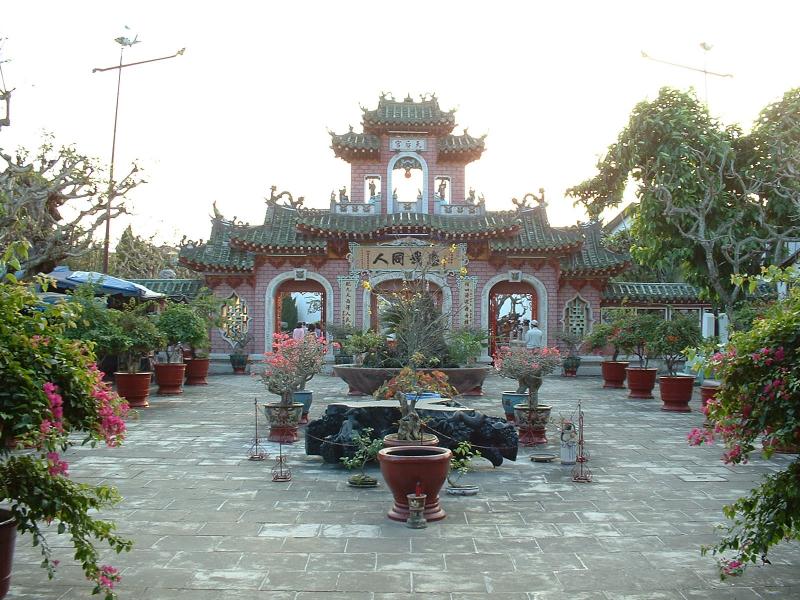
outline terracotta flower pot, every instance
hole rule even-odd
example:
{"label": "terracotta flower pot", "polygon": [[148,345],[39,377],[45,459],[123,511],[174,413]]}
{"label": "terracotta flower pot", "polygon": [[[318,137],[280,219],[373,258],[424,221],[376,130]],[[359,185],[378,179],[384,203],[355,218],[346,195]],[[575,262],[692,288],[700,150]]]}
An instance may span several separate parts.
{"label": "terracotta flower pot", "polygon": [[545,444],[549,443],[546,437],[546,426],[548,422],[552,408],[551,406],[539,404],[535,410],[530,410],[529,404],[517,404],[514,408],[519,435],[519,445],[526,447]]}
{"label": "terracotta flower pot", "polygon": [[296,402],[288,406],[278,403],[268,403],[263,405],[266,418],[270,426],[269,441],[283,443],[293,443],[299,439],[298,432],[298,425],[302,414],[303,404]]}
{"label": "terracotta flower pot", "polygon": [[627,374],[628,386],[629,392],[628,397],[638,399],[650,399],[654,398],[652,392],[655,386],[657,373],[657,369],[653,368],[641,368],[627,367],[625,370]]}
{"label": "terracotta flower pot", "polygon": [[624,388],[626,376],[626,368],[629,363],[622,361],[603,361],[601,364],[601,371],[604,382],[603,387],[619,389]]}
{"label": "terracotta flower pot", "polygon": [[673,412],[691,412],[689,405],[693,392],[694,376],[661,376],[658,379],[662,404],[661,410]]}
{"label": "terracotta flower pot", "polygon": [[715,399],[716,395],[719,390],[720,386],[720,382],[713,380],[705,380],[700,389],[701,400],[701,404],[704,408],[706,406],[709,400]]}
{"label": "terracotta flower pot", "polygon": [[391,520],[406,521],[409,515],[407,495],[415,493],[419,488],[426,496],[424,516],[427,521],[435,521],[445,518],[446,514],[439,503],[439,493],[447,477],[452,452],[448,449],[434,446],[406,446],[402,447],[384,448],[377,453],[382,475],[394,498],[394,505],[387,515]]}
{"label": "terracotta flower pot", "polygon": [[16,523],[10,511],[4,509],[0,509],[0,600],[5,597],[8,591],[9,591],[16,534]]}
{"label": "terracotta flower pot", "polygon": [[185,363],[163,363],[154,365],[156,380],[158,387],[158,395],[178,395],[183,393],[183,384],[186,367]]}
{"label": "terracotta flower pot", "polygon": [[207,378],[209,370],[210,362],[210,358],[193,358],[186,361],[186,385],[208,385]]}
{"label": "terracotta flower pot", "polygon": [[149,407],[148,399],[150,391],[150,384],[152,373],[148,372],[133,373],[121,372],[115,372],[114,376],[117,392],[126,399],[130,407],[138,408]]}

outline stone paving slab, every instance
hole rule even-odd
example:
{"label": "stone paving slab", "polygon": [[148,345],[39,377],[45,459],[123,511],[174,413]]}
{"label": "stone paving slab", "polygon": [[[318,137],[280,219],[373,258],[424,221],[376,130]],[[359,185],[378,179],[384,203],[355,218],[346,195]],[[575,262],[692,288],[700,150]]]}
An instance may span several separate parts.
{"label": "stone paving slab", "polygon": [[[119,556],[101,547],[102,561],[122,568],[121,599],[224,600],[654,600],[800,598],[800,545],[790,544],[775,549],[772,566],[751,568],[743,577],[719,581],[712,559],[700,555],[699,546],[716,540],[714,525],[725,521],[720,507],[748,491],[762,475],[779,469],[796,457],[776,455],[769,461],[757,456],[750,464],[732,467],[721,464],[719,447],[688,448],[686,433],[703,421],[701,413],[662,413],[659,400],[627,400],[625,390],[602,389],[600,379],[547,377],[539,396],[554,407],[553,417],[573,415],[578,398],[583,401],[593,484],[576,484],[571,481],[571,467],[530,462],[531,449],[521,448],[519,459],[494,468],[485,460],[467,478],[481,487],[478,497],[441,497],[449,517],[422,530],[412,530],[385,518],[392,499],[385,487],[360,491],[346,486],[347,471],[304,454],[303,442],[283,448],[294,476],[291,482],[271,482],[272,460],[253,462],[246,460],[255,420],[253,401],[273,401],[256,380],[231,375],[211,377],[208,386],[187,387],[180,398],[154,398],[130,423],[127,443],[119,449],[74,449],[69,453],[70,471],[77,480],[117,485],[125,501],[102,514],[135,542],[134,551]],[[18,539],[10,599],[69,600],[91,597],[91,588],[73,562],[67,536],[48,536],[62,564],[52,581],[39,566],[41,558],[26,536]],[[316,392],[311,417],[320,416],[329,402],[346,400],[347,386],[337,378],[318,376],[309,385]],[[501,417],[500,393],[511,382],[490,376],[483,397],[468,397],[464,402],[488,414]],[[552,436],[549,445],[536,451],[559,452]],[[272,458],[279,452],[276,444],[265,443]],[[698,390],[691,408],[698,409]]]}

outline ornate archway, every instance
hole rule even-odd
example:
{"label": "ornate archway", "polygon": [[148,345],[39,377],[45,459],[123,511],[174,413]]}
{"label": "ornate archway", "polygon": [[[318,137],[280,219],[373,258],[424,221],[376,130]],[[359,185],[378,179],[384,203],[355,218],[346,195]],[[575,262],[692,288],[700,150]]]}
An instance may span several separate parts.
{"label": "ornate archway", "polygon": [[424,158],[419,154],[415,152],[399,152],[390,159],[387,166],[386,193],[387,200],[386,204],[388,213],[397,212],[397,207],[393,195],[394,186],[393,181],[394,171],[398,162],[407,161],[418,164],[422,172],[422,187],[421,192],[422,198],[416,202],[416,212],[426,212],[428,196],[428,165]]}

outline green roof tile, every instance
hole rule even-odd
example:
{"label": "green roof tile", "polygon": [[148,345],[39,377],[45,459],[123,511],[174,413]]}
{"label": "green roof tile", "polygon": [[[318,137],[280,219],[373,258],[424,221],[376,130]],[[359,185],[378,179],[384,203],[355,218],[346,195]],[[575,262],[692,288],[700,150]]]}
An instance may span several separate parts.
{"label": "green roof tile", "polygon": [[180,249],[179,259],[181,263],[197,270],[250,271],[254,268],[253,252],[230,247],[231,234],[235,227],[232,223],[215,218],[212,223],[212,233],[207,243],[189,244],[185,245]]}
{"label": "green roof tile", "polygon": [[602,296],[603,301],[620,302],[679,303],[705,303],[699,297],[699,289],[694,286],[684,283],[646,283],[624,282],[608,282]]}
{"label": "green roof tile", "polygon": [[279,205],[268,209],[266,215],[264,224],[257,226],[238,227],[231,232],[233,246],[255,250],[270,248],[280,250],[299,250],[314,251],[320,253],[325,251],[327,247],[326,240],[307,236],[297,231],[297,225],[307,211],[299,211]]}
{"label": "green roof tile", "polygon": [[388,128],[399,127],[415,130],[427,130],[432,129],[450,132],[455,125],[454,111],[442,111],[436,98],[416,102],[409,97],[402,101],[381,97],[376,110],[364,110],[362,123],[366,132],[384,131]]}
{"label": "green roof tile", "polygon": [[447,135],[439,139],[438,143],[439,157],[440,160],[457,160],[466,157],[471,161],[479,158],[485,149],[485,135],[476,138],[468,134],[465,129],[464,135]]}
{"label": "green roof tile", "polygon": [[177,299],[184,298],[192,300],[203,286],[203,280],[199,279],[131,279],[130,281],[144,286],[154,291],[165,295],[170,298]]}
{"label": "green roof tile", "polygon": [[603,231],[598,223],[590,223],[567,229],[578,233],[583,236],[584,242],[579,252],[565,258],[561,262],[563,277],[575,277],[603,273],[613,274],[624,269],[629,262],[628,255],[615,253],[605,248],[602,244]]}
{"label": "green roof tile", "polygon": [[512,213],[520,221],[520,227],[518,235],[503,239],[493,239],[488,242],[491,252],[519,252],[542,251],[554,251],[576,249],[582,244],[583,239],[579,232],[550,227],[544,206],[540,206]]}
{"label": "green roof tile", "polygon": [[344,134],[338,135],[331,132],[332,141],[331,145],[336,156],[343,158],[347,158],[373,156],[379,152],[380,142],[378,136],[370,134],[358,133],[351,131]]}

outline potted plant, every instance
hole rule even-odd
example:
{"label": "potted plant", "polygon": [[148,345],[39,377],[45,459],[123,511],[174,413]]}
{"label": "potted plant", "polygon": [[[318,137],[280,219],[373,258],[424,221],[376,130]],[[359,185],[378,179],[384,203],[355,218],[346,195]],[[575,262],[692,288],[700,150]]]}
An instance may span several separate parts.
{"label": "potted plant", "polygon": [[620,346],[638,357],[638,366],[626,368],[629,392],[628,398],[649,399],[654,397],[652,393],[656,381],[657,369],[648,367],[649,359],[657,356],[653,350],[653,345],[657,337],[657,329],[662,320],[658,315],[645,313],[638,313],[626,319],[626,324],[622,327],[616,337]]}
{"label": "potted plant", "polygon": [[471,463],[472,459],[481,457],[480,451],[475,449],[469,441],[464,440],[460,442],[452,452],[447,479],[448,486],[446,492],[451,495],[469,496],[477,494],[479,489],[477,485],[460,483],[463,476],[471,470]]}
{"label": "potted plant", "polygon": [[566,348],[567,353],[562,362],[563,375],[567,377],[575,377],[581,362],[581,358],[579,355],[579,350],[584,340],[583,334],[569,330],[560,330],[556,336],[557,340],[563,343]]}
{"label": "potted plant", "polygon": [[253,338],[246,332],[241,332],[231,338],[232,345],[232,351],[229,356],[229,360],[235,374],[246,374],[246,370],[249,359],[249,354],[245,349]]}
{"label": "potted plant", "polygon": [[[113,589],[120,579],[118,569],[101,563],[100,550],[93,545],[98,542],[106,543],[116,552],[131,550],[132,543],[116,534],[114,523],[98,519],[96,513],[118,502],[121,498],[112,487],[71,481],[63,453],[78,439],[74,434],[82,434],[84,443],[104,442],[110,446],[117,446],[124,439],[127,404],[103,382],[90,347],[65,335],[67,329],[80,318],[78,303],[44,304],[30,288],[6,275],[0,289],[0,455],[0,599],[8,592],[16,531],[30,535],[33,545],[40,548],[48,577],[53,578],[59,561],[54,559],[54,551],[62,545],[52,536],[68,531],[74,554],[85,576],[94,586],[94,592],[109,600],[116,598]],[[16,262],[10,251],[0,258],[0,272]],[[46,532],[41,529],[43,523],[50,524]]]}
{"label": "potted plant", "polygon": [[338,365],[341,364],[351,364],[353,361],[353,355],[348,353],[345,347],[346,342],[349,336],[359,333],[354,326],[345,324],[332,324],[328,326],[329,337],[334,353],[334,363]]}
{"label": "potted plant", "polygon": [[293,339],[290,335],[283,333],[274,333],[272,351],[265,354],[264,367],[260,377],[268,391],[279,396],[281,401],[274,403],[268,403],[264,405],[265,414],[271,428],[268,440],[276,442],[291,443],[298,440],[297,429],[302,413],[303,404],[295,401],[294,393],[305,388],[306,383],[323,369],[327,342],[322,338],[307,336],[299,340]]}
{"label": "potted plant", "polygon": [[519,429],[520,445],[527,446],[547,443],[545,428],[550,416],[551,406],[538,404],[538,392],[545,375],[551,373],[561,364],[561,354],[557,348],[543,347],[528,348],[504,346],[500,348],[495,356],[494,366],[496,371],[500,376],[516,380],[518,384],[517,393],[527,392],[527,403],[515,405],[515,414]]}
{"label": "potted plant", "polygon": [[696,346],[703,341],[697,319],[684,315],[679,315],[668,321],[661,322],[656,329],[654,341],[651,345],[651,350],[663,359],[668,373],[658,378],[663,411],[690,412],[689,403],[691,399],[695,380],[694,375],[677,375],[677,364],[682,359],[687,348]]}
{"label": "potted plant", "polygon": [[148,312],[152,308],[149,303],[137,303],[133,299],[119,311],[114,311],[114,324],[120,332],[111,347],[116,349],[118,356],[118,366],[120,370],[113,374],[118,393],[125,398],[130,406],[138,408],[149,406],[148,398],[152,374],[150,370],[139,372],[143,362],[151,363],[149,356],[157,348],[163,345],[164,339]]}
{"label": "potted plant", "polygon": [[207,380],[210,364],[209,352],[211,347],[209,333],[212,327],[219,327],[222,323],[222,315],[221,311],[224,301],[214,296],[209,289],[203,288],[189,304],[190,308],[201,318],[205,326],[205,336],[191,343],[191,352],[188,358],[184,355],[186,366],[186,385],[207,385]]}
{"label": "potted plant", "polygon": [[182,349],[184,345],[191,346],[207,344],[208,334],[204,321],[193,309],[185,304],[171,302],[157,317],[157,326],[164,338],[164,353],[167,362],[155,365],[156,380],[159,386],[158,395],[177,395],[183,393],[183,383],[186,366],[183,362]]}
{"label": "potted plant", "polygon": [[362,488],[377,487],[377,479],[366,474],[366,464],[376,459],[378,452],[383,446],[383,441],[378,438],[372,438],[373,428],[365,428],[358,432],[354,432],[351,436],[351,442],[355,448],[355,452],[350,456],[344,456],[339,459],[347,469],[359,469],[359,473],[353,475],[348,478],[348,485],[352,487]]}
{"label": "potted plant", "polygon": [[474,366],[483,349],[487,346],[488,337],[486,331],[476,328],[462,328],[454,331],[447,336],[447,351],[450,362],[463,366]]}
{"label": "potted plant", "polygon": [[611,360],[601,362],[601,370],[604,388],[620,389],[625,387],[626,369],[630,362],[617,360],[622,349],[618,335],[622,325],[616,322],[612,323],[601,323],[595,324],[586,339],[586,343],[591,351],[604,351],[607,347],[612,347],[612,356]]}

